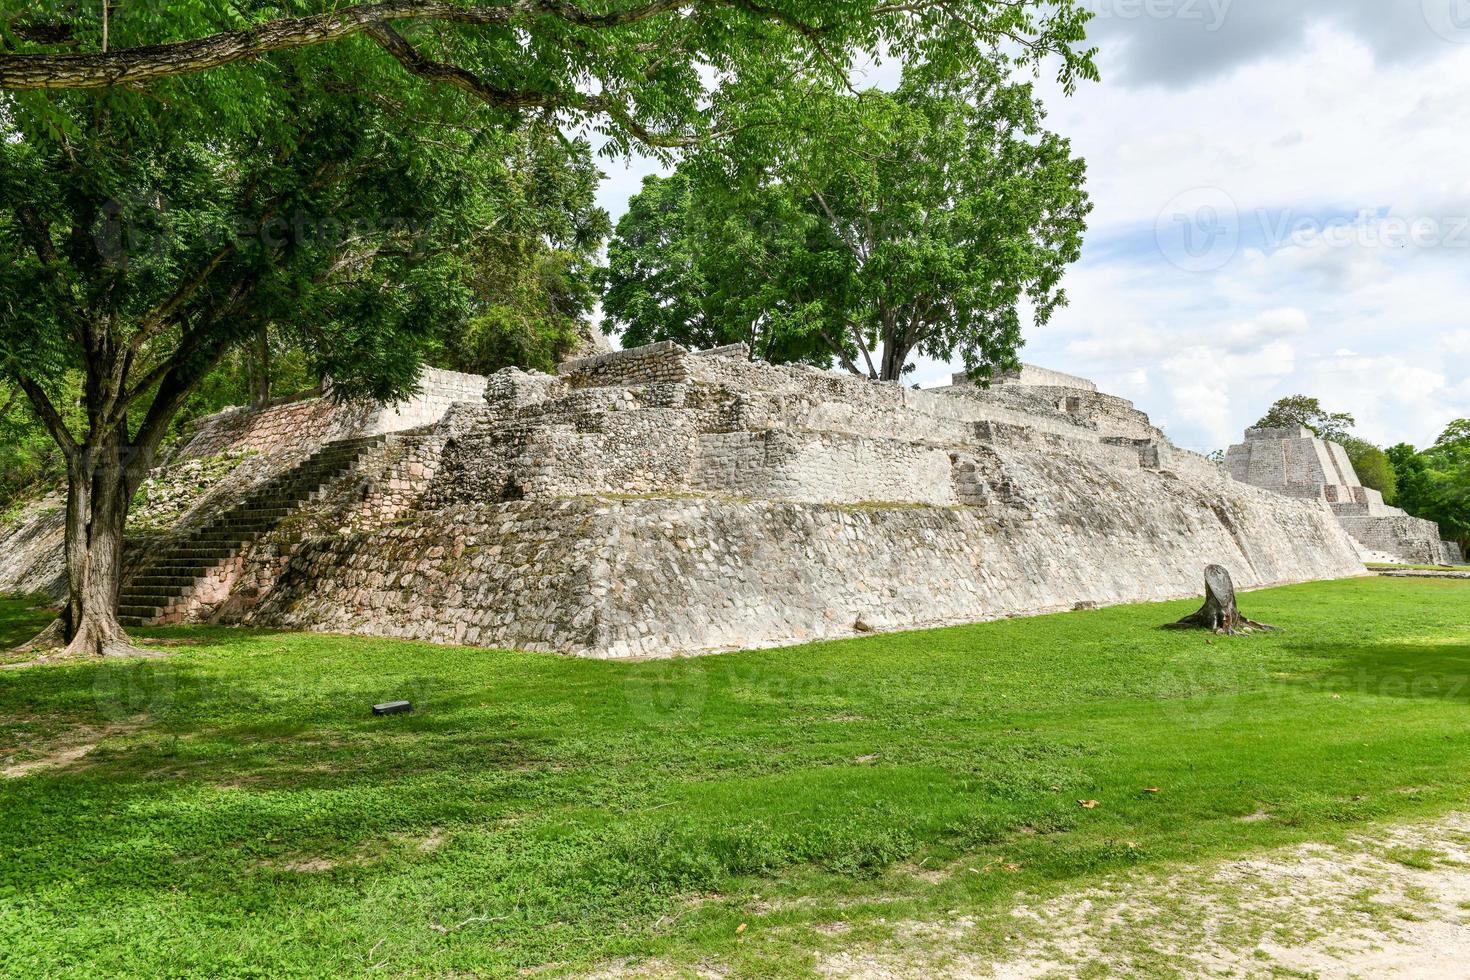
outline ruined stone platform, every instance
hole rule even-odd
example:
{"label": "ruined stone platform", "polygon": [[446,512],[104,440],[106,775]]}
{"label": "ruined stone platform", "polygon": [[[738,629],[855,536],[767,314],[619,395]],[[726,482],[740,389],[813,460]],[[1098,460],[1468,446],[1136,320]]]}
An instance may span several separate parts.
{"label": "ruined stone platform", "polygon": [[[312,500],[212,569],[208,588],[183,588],[157,621],[205,620],[615,657],[655,657],[769,646],[1108,604],[1195,596],[1205,564],[1225,564],[1243,588],[1366,574],[1355,546],[1324,500],[1298,499],[1236,481],[1210,460],[1176,448],[1134,406],[1071,376],[1031,368],[986,390],[968,383],[922,391],[809,368],[752,363],[742,347],[700,352],[659,344],[567,362],[555,376],[507,370],[484,381],[483,397],[452,401],[435,421],[355,447],[351,470],[313,491]],[[261,451],[192,507],[169,535],[185,541],[215,496],[237,501],[268,480],[292,482],[285,451]],[[322,419],[296,436],[319,454],[364,426],[324,407]],[[207,424],[195,442],[215,446]]]}
{"label": "ruined stone platform", "polygon": [[1360,548],[1360,555],[1369,561],[1385,558],[1411,564],[1462,564],[1464,556],[1457,543],[1442,540],[1439,527],[1434,522],[1410,516],[1404,510],[1388,505],[1379,491],[1363,486],[1343,445],[1318,438],[1310,429],[1299,427],[1247,429],[1245,442],[1229,448],[1226,462],[1234,479],[1293,497],[1326,503]]}

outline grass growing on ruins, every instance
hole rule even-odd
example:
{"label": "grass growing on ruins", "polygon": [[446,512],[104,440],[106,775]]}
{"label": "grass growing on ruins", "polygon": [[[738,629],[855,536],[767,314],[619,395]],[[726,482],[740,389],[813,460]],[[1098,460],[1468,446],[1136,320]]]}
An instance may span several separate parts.
{"label": "grass growing on ruins", "polygon": [[[538,966],[565,973],[623,956],[683,965],[716,959],[743,974],[800,973],[816,950],[879,934],[900,917],[986,914],[1111,872],[1225,855],[1309,838],[1334,840],[1364,823],[1433,815],[1470,802],[1470,582],[1368,578],[1247,594],[1242,610],[1285,631],[1240,639],[1159,631],[1198,602],[1137,606],[686,661],[619,664],[368,639],[205,629],[155,630],[172,645],[169,659],[0,670],[0,942],[0,975],[63,975],[508,974]],[[0,604],[0,629],[23,635],[36,625],[22,601]],[[417,703],[414,715],[372,718],[368,705],[401,696]]]}

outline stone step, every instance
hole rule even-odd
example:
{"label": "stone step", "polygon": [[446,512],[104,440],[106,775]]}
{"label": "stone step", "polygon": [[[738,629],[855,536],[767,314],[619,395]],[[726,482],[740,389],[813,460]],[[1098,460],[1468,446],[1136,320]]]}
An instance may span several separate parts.
{"label": "stone step", "polygon": [[122,589],[120,593],[120,602],[135,604],[152,604],[154,600],[166,600],[180,597],[195,585],[191,582],[186,585],[146,585],[135,583]]}
{"label": "stone step", "polygon": [[195,579],[206,570],[216,567],[221,562],[211,559],[186,559],[161,556],[139,569],[139,574],[154,575],[170,575],[177,576],[186,575]]}
{"label": "stone step", "polygon": [[134,576],[129,582],[129,587],[147,588],[152,587],[191,587],[196,584],[198,580],[197,576],[186,574],[160,574],[149,573]]}
{"label": "stone step", "polygon": [[165,552],[154,558],[155,562],[171,564],[195,564],[201,568],[209,568],[222,563],[238,554],[238,549],[182,548]]}
{"label": "stone step", "polygon": [[209,570],[238,555],[244,545],[276,529],[287,518],[298,512],[302,504],[322,498],[330,484],[357,466],[365,450],[386,440],[380,436],[344,440],[326,445],[291,470],[272,479],[245,500],[177,544],[150,555],[125,586],[120,597],[119,621],[126,626],[144,625],[192,590]]}

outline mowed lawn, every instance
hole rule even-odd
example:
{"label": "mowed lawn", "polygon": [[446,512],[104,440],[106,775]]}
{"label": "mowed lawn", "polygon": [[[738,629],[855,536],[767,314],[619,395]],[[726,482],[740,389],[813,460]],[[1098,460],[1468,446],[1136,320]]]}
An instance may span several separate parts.
{"label": "mowed lawn", "polygon": [[[1284,631],[1238,639],[1159,630],[1199,602],[1121,608],[673,662],[616,663],[357,638],[202,629],[153,630],[172,644],[168,659],[0,670],[0,821],[0,976],[405,974],[498,976],[533,970],[571,974],[629,956],[675,966],[714,962],[750,976],[802,972],[813,954],[905,916],[976,915],[1129,867],[1210,858],[1305,838],[1331,840],[1367,822],[1426,816],[1470,803],[1470,582],[1365,578],[1244,595],[1243,611]],[[0,632],[17,641],[40,620],[16,599],[0,605]],[[371,703],[411,698],[413,715],[373,718]],[[819,928],[841,918],[856,926],[843,938]]]}

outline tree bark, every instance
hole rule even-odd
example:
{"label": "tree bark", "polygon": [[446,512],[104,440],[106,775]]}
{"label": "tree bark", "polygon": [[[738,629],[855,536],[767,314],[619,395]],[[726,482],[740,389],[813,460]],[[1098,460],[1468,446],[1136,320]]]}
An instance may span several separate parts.
{"label": "tree bark", "polygon": [[901,381],[907,361],[908,349],[900,347],[895,341],[890,340],[885,343],[881,360],[881,380],[888,381]]}
{"label": "tree bark", "polygon": [[124,457],[128,449],[115,440],[103,444],[81,446],[68,458],[68,490],[65,523],[65,558],[68,595],[58,620],[24,647],[45,650],[60,648],[62,656],[120,656],[141,654],[117,619],[117,606],[122,574],[126,520],[133,489]]}
{"label": "tree bark", "polygon": [[1166,627],[1170,629],[1207,629],[1221,635],[1238,635],[1259,631],[1275,631],[1274,627],[1244,618],[1239,610],[1234,586],[1229,571],[1221,565],[1209,565],[1205,571],[1206,602],[1198,612]]}
{"label": "tree bark", "polygon": [[256,340],[256,373],[253,397],[253,408],[260,409],[265,408],[271,398],[271,375],[269,335],[267,325],[262,325],[259,329]]}

